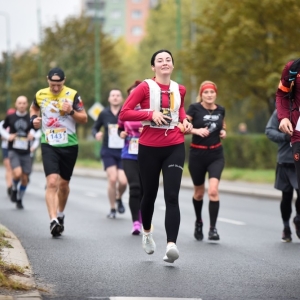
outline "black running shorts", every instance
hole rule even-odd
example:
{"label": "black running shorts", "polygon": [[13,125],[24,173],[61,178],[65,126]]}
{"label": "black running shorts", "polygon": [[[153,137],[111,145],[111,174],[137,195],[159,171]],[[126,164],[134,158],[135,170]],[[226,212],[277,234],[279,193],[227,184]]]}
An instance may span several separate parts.
{"label": "black running shorts", "polygon": [[209,178],[216,178],[220,180],[222,172],[224,168],[225,163],[223,151],[222,147],[216,148],[218,149],[204,150],[200,149],[190,148],[188,168],[194,185],[197,186],[204,184],[206,175],[208,172]]}
{"label": "black running shorts", "polygon": [[42,143],[41,146],[43,164],[46,177],[51,174],[58,174],[65,180],[70,181],[76,161],[78,153],[78,145],[71,146],[65,147],[54,147],[48,144]]}
{"label": "black running shorts", "polygon": [[291,166],[277,164],[276,171],[275,188],[284,192],[292,192],[294,188],[295,189],[298,189],[297,176],[295,166],[294,164],[289,165]]}

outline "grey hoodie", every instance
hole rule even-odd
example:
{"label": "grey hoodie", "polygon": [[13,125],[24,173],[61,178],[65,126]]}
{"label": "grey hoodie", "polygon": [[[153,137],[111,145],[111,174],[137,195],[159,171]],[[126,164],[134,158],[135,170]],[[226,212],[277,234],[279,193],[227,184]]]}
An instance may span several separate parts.
{"label": "grey hoodie", "polygon": [[278,148],[277,161],[280,164],[285,163],[289,163],[293,164],[294,162],[291,145],[290,144],[290,137],[289,135],[284,133],[279,130],[279,123],[277,115],[277,110],[275,109],[266,126],[265,133],[270,140],[278,144]]}

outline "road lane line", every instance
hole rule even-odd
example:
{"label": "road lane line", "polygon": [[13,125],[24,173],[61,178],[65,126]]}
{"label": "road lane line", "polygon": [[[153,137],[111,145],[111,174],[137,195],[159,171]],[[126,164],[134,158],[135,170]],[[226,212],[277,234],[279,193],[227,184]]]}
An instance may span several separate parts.
{"label": "road lane line", "polygon": [[225,218],[218,218],[218,221],[231,224],[243,226],[244,225],[246,225],[246,223],[239,221],[229,219]]}
{"label": "road lane line", "polygon": [[95,193],[87,192],[89,193],[85,193],[85,196],[92,197],[94,197],[95,198],[99,196]]}
{"label": "road lane line", "polygon": [[180,298],[162,297],[88,297],[88,299],[100,299],[104,300],[108,299],[113,300],[203,300],[200,298]]}
{"label": "road lane line", "polygon": [[174,300],[201,300],[201,298],[180,298],[162,297],[110,297],[110,300],[142,300]]}

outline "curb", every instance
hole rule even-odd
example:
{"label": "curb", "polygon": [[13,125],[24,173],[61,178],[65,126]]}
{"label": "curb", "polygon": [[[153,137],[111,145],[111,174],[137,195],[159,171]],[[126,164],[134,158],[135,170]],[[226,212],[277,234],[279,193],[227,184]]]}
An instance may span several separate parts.
{"label": "curb", "polygon": [[30,291],[15,292],[15,295],[12,295],[11,290],[1,290],[0,300],[41,300],[42,298],[38,290],[37,289],[33,275],[33,272],[28,259],[27,255],[18,238],[7,228],[0,223],[0,228],[3,228],[8,234],[9,238],[5,238],[12,246],[14,248],[3,248],[2,254],[2,260],[8,263],[17,265],[24,268],[25,272],[24,273],[25,276],[13,275],[10,277],[16,281],[32,287]]}

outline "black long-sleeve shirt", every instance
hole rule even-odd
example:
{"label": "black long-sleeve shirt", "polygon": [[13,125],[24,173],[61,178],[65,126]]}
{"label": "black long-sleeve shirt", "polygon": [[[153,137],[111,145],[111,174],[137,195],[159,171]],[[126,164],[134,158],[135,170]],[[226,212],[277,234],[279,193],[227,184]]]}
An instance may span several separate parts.
{"label": "black long-sleeve shirt", "polygon": [[[95,136],[103,126],[104,128],[104,134],[102,144],[102,149],[108,149],[108,145],[109,125],[112,124],[117,125],[118,123],[118,117],[121,110],[121,107],[117,115],[114,115],[111,110],[110,107],[107,107],[102,110],[94,124],[92,128],[92,134],[95,138]],[[121,152],[121,149],[111,149],[109,150],[117,151]]]}

